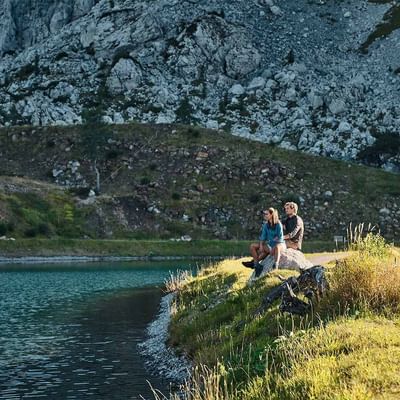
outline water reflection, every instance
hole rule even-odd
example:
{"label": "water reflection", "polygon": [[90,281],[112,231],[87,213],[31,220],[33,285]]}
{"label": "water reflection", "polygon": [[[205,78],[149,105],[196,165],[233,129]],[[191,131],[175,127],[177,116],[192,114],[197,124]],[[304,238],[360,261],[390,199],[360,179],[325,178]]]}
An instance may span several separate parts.
{"label": "water reflection", "polygon": [[187,269],[188,265],[151,265],[126,263],[112,266],[103,264],[79,266],[0,267],[0,399],[87,399],[139,399],[140,394],[146,398],[152,398],[146,379],[164,392],[168,385],[145,371],[141,357],[138,353],[136,347],[143,337],[144,329],[156,313],[161,295],[161,289],[153,286],[162,283],[172,269]]}

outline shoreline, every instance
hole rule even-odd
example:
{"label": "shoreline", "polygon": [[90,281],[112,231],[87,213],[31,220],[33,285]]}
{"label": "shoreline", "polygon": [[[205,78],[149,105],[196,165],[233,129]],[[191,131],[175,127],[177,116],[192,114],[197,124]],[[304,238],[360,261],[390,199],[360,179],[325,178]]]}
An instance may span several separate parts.
{"label": "shoreline", "polygon": [[57,264],[76,262],[77,263],[103,262],[113,262],[144,261],[154,261],[197,260],[203,259],[218,260],[225,258],[224,256],[210,256],[204,255],[206,256],[33,256],[11,257],[0,257],[0,265],[9,264],[52,264],[52,263]]}
{"label": "shoreline", "polygon": [[138,344],[139,351],[146,359],[145,364],[149,371],[154,373],[176,385],[181,384],[190,377],[190,373],[192,366],[191,362],[184,356],[180,356],[170,347],[166,343],[169,337],[169,327],[171,319],[171,305],[176,293],[169,293],[161,298],[159,310],[155,318],[146,328],[146,338],[143,342]]}

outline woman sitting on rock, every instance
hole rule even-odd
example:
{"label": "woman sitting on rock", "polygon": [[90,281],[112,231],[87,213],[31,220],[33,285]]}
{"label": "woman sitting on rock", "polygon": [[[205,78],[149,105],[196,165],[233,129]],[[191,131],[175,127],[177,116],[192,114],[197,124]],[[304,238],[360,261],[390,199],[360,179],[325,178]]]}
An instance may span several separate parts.
{"label": "woman sitting on rock", "polygon": [[[250,262],[243,262],[243,265],[255,269],[255,277],[258,277],[261,273],[264,267],[258,262],[261,258],[259,253],[268,254],[272,255],[275,260],[273,268],[278,269],[282,250],[286,248],[285,242],[283,236],[283,228],[281,223],[279,220],[279,216],[277,210],[273,208],[270,208],[263,212],[264,220],[261,232],[259,244],[255,243],[250,246],[250,250],[254,260]],[[267,245],[264,243],[267,242]]]}

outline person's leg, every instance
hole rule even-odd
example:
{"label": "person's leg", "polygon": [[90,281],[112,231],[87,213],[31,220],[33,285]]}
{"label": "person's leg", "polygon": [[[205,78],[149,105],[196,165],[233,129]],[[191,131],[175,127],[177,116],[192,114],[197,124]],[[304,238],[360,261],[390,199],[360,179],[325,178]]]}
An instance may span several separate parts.
{"label": "person's leg", "polygon": [[250,253],[253,258],[253,260],[254,262],[258,262],[258,256],[260,248],[260,247],[259,243],[252,243],[250,246]]}
{"label": "person's leg", "polygon": [[242,262],[243,266],[247,267],[248,268],[253,268],[256,266],[254,265],[258,263],[258,257],[260,245],[259,243],[252,243],[250,246],[250,253],[253,259],[250,261],[244,261]]}
{"label": "person's leg", "polygon": [[290,240],[286,240],[285,243],[287,248],[293,249],[295,250],[299,250],[298,245],[298,244]]}
{"label": "person's leg", "polygon": [[268,246],[264,243],[263,243],[262,247],[259,249],[258,254],[258,262],[262,261],[265,258],[270,254],[270,250]]}
{"label": "person's leg", "polygon": [[286,246],[282,243],[278,243],[274,248],[275,267],[275,269],[279,268],[280,258],[281,258],[281,254],[283,250]]}

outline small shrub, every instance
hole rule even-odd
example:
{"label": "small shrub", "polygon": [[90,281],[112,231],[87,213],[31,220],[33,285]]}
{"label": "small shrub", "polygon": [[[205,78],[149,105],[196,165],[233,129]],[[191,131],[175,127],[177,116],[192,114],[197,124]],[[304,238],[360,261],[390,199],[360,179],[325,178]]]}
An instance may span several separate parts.
{"label": "small shrub", "polygon": [[[367,147],[361,151],[358,156],[359,160],[365,163],[370,164],[381,166],[385,162],[385,158],[397,155],[400,151],[400,136],[394,132],[382,134],[375,134],[376,140],[371,146]],[[386,157],[382,157],[383,154]]]}
{"label": "small shrub", "polygon": [[339,312],[355,311],[394,312],[400,311],[400,269],[396,264],[396,260],[390,253],[390,248],[379,234],[368,233],[366,237],[358,240],[356,244],[351,245],[353,250],[357,250],[355,254],[347,259],[339,263],[333,270],[329,281],[331,288],[328,294],[326,301],[333,308],[339,307]]}
{"label": "small shrub", "polygon": [[59,61],[63,59],[64,58],[68,57],[68,54],[65,52],[63,51],[61,52],[56,55],[54,60],[57,61]]}
{"label": "small shrub", "polygon": [[69,222],[73,222],[74,218],[74,212],[73,208],[70,204],[66,204],[64,207],[64,217],[65,221]]}
{"label": "small shrub", "polygon": [[155,171],[157,168],[157,164],[155,163],[151,163],[148,168],[152,171]]}
{"label": "small shrub", "polygon": [[140,180],[140,184],[142,185],[146,185],[150,184],[150,178],[146,177],[142,177]]}
{"label": "small shrub", "polygon": [[38,72],[38,65],[36,60],[34,63],[27,64],[20,68],[20,70],[16,73],[16,77],[20,79],[21,80],[27,79],[30,75],[39,73]]}
{"label": "small shrub", "polygon": [[24,236],[28,238],[32,238],[37,236],[38,232],[37,227],[32,227],[27,229],[26,229],[24,233]]}
{"label": "small shrub", "polygon": [[198,129],[191,127],[190,126],[187,130],[187,134],[192,137],[195,138],[199,138],[201,135],[200,131]]}
{"label": "small shrub", "polygon": [[252,204],[256,204],[260,202],[261,200],[261,195],[258,193],[254,193],[249,196],[249,202]]}
{"label": "small shrub", "polygon": [[256,133],[260,126],[258,122],[256,121],[252,121],[250,124],[250,130],[252,134]]}
{"label": "small shrub", "polygon": [[0,222],[0,236],[2,236],[6,235],[7,231],[8,231],[7,226],[7,224],[3,222]]}
{"label": "small shrub", "polygon": [[373,234],[377,227],[370,224],[365,228],[364,223],[357,224],[353,227],[351,222],[347,229],[347,235],[348,251],[357,251],[367,256],[386,257],[389,253],[390,246],[386,244],[385,239],[379,234],[381,233]]}
{"label": "small shrub", "polygon": [[109,161],[110,160],[118,158],[119,155],[120,157],[120,151],[115,150],[111,150],[106,153],[106,157]]}
{"label": "small shrub", "polygon": [[42,219],[42,214],[36,210],[29,208],[23,208],[22,211],[22,216],[24,221],[28,224],[32,226],[38,226]]}
{"label": "small shrub", "polygon": [[175,112],[176,114],[176,121],[180,123],[187,124],[191,124],[189,123],[193,122],[193,117],[194,109],[190,102],[189,98],[185,97],[181,101],[180,105],[178,107]]}
{"label": "small shrub", "polygon": [[90,188],[86,187],[77,187],[75,188],[70,188],[69,191],[72,195],[78,196],[82,198],[84,198],[88,197],[90,190]]}
{"label": "small shrub", "polygon": [[173,200],[179,200],[181,199],[181,195],[179,193],[175,192],[171,194],[171,196]]}
{"label": "small shrub", "polygon": [[94,56],[96,53],[96,51],[94,47],[93,42],[90,46],[85,49],[86,53],[89,55]]}
{"label": "small shrub", "polygon": [[49,236],[51,232],[50,227],[47,223],[40,223],[37,228],[37,230],[38,234],[46,236]]}

